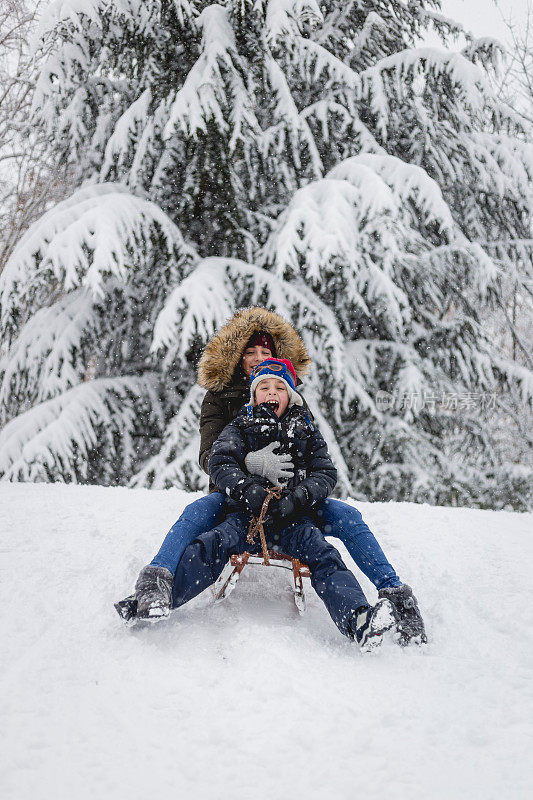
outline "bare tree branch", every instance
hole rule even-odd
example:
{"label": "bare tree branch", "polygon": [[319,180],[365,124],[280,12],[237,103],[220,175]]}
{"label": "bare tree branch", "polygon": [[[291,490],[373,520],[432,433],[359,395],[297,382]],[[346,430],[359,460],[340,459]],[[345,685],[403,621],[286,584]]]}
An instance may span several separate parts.
{"label": "bare tree branch", "polygon": [[50,160],[48,144],[41,132],[30,124],[30,111],[34,80],[28,45],[28,37],[35,24],[37,14],[43,4],[42,0],[0,0],[0,182],[2,202],[0,208],[0,273],[21,236],[31,223],[43,213],[50,204],[59,200],[65,195],[67,184],[58,174]]}

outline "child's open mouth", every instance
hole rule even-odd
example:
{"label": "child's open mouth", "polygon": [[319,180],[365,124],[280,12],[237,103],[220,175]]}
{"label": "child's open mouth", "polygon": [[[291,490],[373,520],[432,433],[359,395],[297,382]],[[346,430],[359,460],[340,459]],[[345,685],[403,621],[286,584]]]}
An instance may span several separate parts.
{"label": "child's open mouth", "polygon": [[274,400],[271,400],[266,402],[267,406],[273,411],[275,412],[278,410],[279,406],[279,402]]}

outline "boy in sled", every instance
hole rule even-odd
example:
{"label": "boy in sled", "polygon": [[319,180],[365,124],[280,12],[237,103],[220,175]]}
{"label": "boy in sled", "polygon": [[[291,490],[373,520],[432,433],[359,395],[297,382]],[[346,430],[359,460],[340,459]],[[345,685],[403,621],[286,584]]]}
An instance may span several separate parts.
{"label": "boy in sled", "polygon": [[[367,650],[379,644],[385,631],[396,628],[395,608],[388,599],[382,598],[373,608],[368,602],[356,578],[347,568],[336,549],[328,543],[311,518],[312,508],[330,494],[336,484],[336,473],[323,438],[305,411],[302,399],[296,389],[296,375],[291,361],[271,358],[258,365],[251,374],[250,401],[224,429],[211,449],[209,464],[210,475],[217,489],[228,497],[226,519],[211,530],[201,534],[186,548],[175,574],[158,567],[158,586],[152,615],[149,596],[143,595],[145,618],[157,619],[160,614],[159,596],[163,590],[168,593],[168,605],[175,608],[184,604],[216,581],[231,555],[246,551],[258,553],[262,547],[257,535],[252,541],[250,522],[258,518],[267,503],[264,532],[268,548],[299,559],[309,565],[312,584],[340,631]],[[278,442],[280,451],[290,456],[294,466],[293,476],[287,480],[283,489],[278,491],[265,477],[248,473],[245,466],[246,455]]]}
{"label": "boy in sled", "polygon": [[[206,345],[198,366],[198,384],[207,390],[201,408],[199,465],[208,475],[211,448],[227,424],[234,420],[249,399],[251,372],[264,360],[270,358],[288,359],[292,362],[298,381],[308,372],[311,362],[304,343],[293,325],[281,315],[261,307],[241,308],[218,330]],[[313,505],[313,522],[323,533],[341,540],[357,566],[377,589],[379,598],[388,598],[394,606],[402,645],[425,640],[424,623],[411,587],[401,580],[357,508],[340,500],[329,497]],[[169,572],[173,580],[186,548],[201,535],[218,526],[224,519],[229,498],[210,481],[210,491],[188,504],[166,535],[156,555],[140,572],[133,596],[115,605],[122,619],[168,616],[170,611]],[[276,452],[280,444],[276,441],[246,456],[244,467],[249,474],[266,477],[271,485],[278,485],[295,474],[290,455]]]}

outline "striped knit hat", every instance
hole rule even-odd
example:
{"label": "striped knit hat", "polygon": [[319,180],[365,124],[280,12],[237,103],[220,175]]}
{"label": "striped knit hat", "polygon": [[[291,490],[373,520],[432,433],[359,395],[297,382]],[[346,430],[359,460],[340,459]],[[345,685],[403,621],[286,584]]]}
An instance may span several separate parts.
{"label": "striped knit hat", "polygon": [[265,360],[255,367],[251,374],[250,397],[250,404],[255,406],[254,395],[255,389],[260,381],[272,377],[280,380],[285,383],[289,396],[289,407],[293,405],[303,406],[303,400],[296,390],[296,373],[290,360],[286,359],[278,359],[273,358]]}

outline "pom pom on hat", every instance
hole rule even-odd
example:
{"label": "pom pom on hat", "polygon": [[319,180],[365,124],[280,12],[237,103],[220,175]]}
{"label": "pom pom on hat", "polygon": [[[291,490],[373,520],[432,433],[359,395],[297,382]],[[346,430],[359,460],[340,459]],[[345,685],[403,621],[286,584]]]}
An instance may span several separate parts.
{"label": "pom pom on hat", "polygon": [[300,395],[296,391],[296,373],[291,361],[287,359],[272,359],[265,360],[255,367],[251,374],[250,397],[250,404],[254,406],[254,392],[259,382],[267,378],[273,377],[284,382],[286,386],[289,396],[289,407],[293,405],[303,406],[303,401]]}

